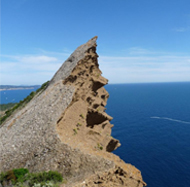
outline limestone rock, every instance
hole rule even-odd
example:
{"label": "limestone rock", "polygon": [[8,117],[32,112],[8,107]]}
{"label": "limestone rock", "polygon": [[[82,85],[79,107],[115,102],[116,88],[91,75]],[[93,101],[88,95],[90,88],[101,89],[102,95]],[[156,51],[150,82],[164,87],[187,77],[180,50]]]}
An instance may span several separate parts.
{"label": "limestone rock", "polygon": [[34,97],[24,108],[20,109],[5,121],[0,128],[0,172],[5,171],[15,168],[26,167],[32,172],[52,170],[56,170],[62,173],[63,177],[67,179],[68,182],[66,186],[111,186],[138,186],[140,187],[144,185],[140,171],[133,166],[125,163],[117,156],[111,153],[115,149],[120,146],[119,141],[111,137],[111,128],[114,126],[109,123],[113,119],[105,111],[105,106],[109,95],[103,86],[109,81],[100,75],[103,73],[99,70],[98,60],[98,56],[96,52],[96,41],[97,37],[94,37],[85,44],[77,48],[63,64],[54,76],[45,90]]}

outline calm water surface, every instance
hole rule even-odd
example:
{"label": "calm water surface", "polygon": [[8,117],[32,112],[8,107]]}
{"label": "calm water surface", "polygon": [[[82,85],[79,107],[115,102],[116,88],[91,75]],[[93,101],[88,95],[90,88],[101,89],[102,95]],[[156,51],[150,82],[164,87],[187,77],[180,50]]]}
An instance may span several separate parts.
{"label": "calm water surface", "polygon": [[110,95],[107,107],[107,113],[115,118],[111,122],[115,125],[113,129],[112,135],[121,141],[122,146],[115,151],[124,161],[133,164],[139,169],[140,169],[144,180],[150,187],[190,187],[190,83],[158,83],[156,84],[137,84],[107,85],[106,88]]}
{"label": "calm water surface", "polygon": [[24,99],[27,96],[33,91],[36,91],[37,88],[33,89],[29,89],[17,90],[6,90],[0,91],[0,104],[15,103],[19,102],[19,101]]}

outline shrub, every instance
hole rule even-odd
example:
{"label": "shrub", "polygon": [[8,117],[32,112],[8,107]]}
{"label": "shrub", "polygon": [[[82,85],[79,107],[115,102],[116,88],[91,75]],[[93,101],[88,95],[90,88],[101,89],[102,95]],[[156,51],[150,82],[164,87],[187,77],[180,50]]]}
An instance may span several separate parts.
{"label": "shrub", "polygon": [[13,169],[14,174],[16,177],[16,179],[19,179],[25,176],[26,173],[29,173],[28,169],[22,168],[18,168],[20,169]]}
{"label": "shrub", "polygon": [[84,115],[82,114],[80,114],[80,116],[83,120],[84,119]]}
{"label": "shrub", "polygon": [[36,185],[36,183],[32,186],[35,187],[59,187],[59,185],[51,182],[47,182],[45,183],[37,183]]}
{"label": "shrub", "polygon": [[63,180],[62,175],[56,171],[50,171],[46,174],[48,174],[47,177],[51,180],[58,182],[62,182]]}
{"label": "shrub", "polygon": [[47,87],[49,83],[49,81],[48,81],[44,83],[43,83],[41,87],[40,88],[36,90],[36,93],[40,92],[41,90],[45,90]]}
{"label": "shrub", "polygon": [[63,182],[63,178],[61,174],[56,171],[52,171],[36,173],[29,173],[28,169],[20,168],[18,169],[14,169],[5,173],[0,173],[0,184],[1,182],[2,186],[6,186],[6,185],[10,180],[14,186],[15,187],[24,187],[29,186],[34,187],[32,186],[47,187],[58,187],[59,182]]}
{"label": "shrub", "polygon": [[75,136],[77,133],[77,129],[73,129],[74,133]]}
{"label": "shrub", "polygon": [[16,181],[16,177],[13,171],[14,170],[11,170],[6,173],[6,177],[7,181]]}
{"label": "shrub", "polygon": [[56,171],[49,171],[49,172],[33,173],[32,173],[28,176],[29,180],[29,185],[32,186],[35,184],[42,183],[46,183],[44,182],[51,181],[55,183],[64,181],[63,180],[63,178],[61,174]]}
{"label": "shrub", "polygon": [[103,150],[103,146],[99,143],[97,143],[97,147],[99,150]]}
{"label": "shrub", "polygon": [[13,107],[16,103],[9,103],[7,104],[0,104],[0,111],[4,111],[9,109]]}
{"label": "shrub", "polygon": [[77,126],[78,127],[83,125],[81,123],[77,123],[76,127]]}
{"label": "shrub", "polygon": [[6,173],[2,172],[1,174],[0,172],[0,182],[2,185],[3,182],[6,178]]}

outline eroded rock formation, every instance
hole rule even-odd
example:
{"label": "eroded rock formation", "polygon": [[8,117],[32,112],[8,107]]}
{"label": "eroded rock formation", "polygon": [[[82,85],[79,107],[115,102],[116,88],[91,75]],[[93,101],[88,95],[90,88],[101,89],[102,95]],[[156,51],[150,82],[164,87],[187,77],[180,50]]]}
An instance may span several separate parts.
{"label": "eroded rock formation", "polygon": [[62,186],[92,186],[122,186],[141,187],[145,184],[142,179],[140,171],[133,166],[125,163],[117,156],[111,153],[115,149],[120,146],[119,141],[111,137],[111,129],[113,125],[109,124],[112,119],[105,111],[105,106],[109,95],[103,86],[109,81],[100,75],[103,73],[99,70],[98,60],[98,56],[96,52],[96,41],[97,37],[94,37],[85,44],[77,48],[73,54],[68,58],[54,76],[45,90],[34,97],[24,108],[20,109],[9,118],[5,122],[0,128],[0,163],[0,171],[6,171],[14,168],[27,167],[31,172],[47,170],[56,170],[62,173],[63,177],[67,179],[68,183]]}

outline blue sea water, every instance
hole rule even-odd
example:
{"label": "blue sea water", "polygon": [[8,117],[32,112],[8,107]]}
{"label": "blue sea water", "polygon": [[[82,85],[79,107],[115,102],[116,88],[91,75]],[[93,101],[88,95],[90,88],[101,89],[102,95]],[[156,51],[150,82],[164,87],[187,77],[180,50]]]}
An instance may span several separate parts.
{"label": "blue sea water", "polygon": [[[130,163],[135,166],[141,171],[144,181],[147,183],[148,187],[190,187],[190,82],[186,83],[160,83],[138,84],[112,84],[105,86],[110,95],[107,106],[106,112],[114,118],[111,122],[114,126],[112,132],[112,136],[120,140],[122,146],[113,152],[120,156],[125,162]],[[1,102],[3,103],[14,102],[12,101],[18,102],[28,95],[32,90],[8,90],[4,95],[4,91],[0,91],[1,97]]]}
{"label": "blue sea water", "polygon": [[120,140],[122,146],[113,152],[118,155],[126,162],[136,166],[141,172],[144,180],[149,187],[190,187],[190,83],[152,83],[150,84],[131,84],[107,85],[106,88],[110,95],[107,106],[107,113],[113,117],[112,123],[115,125],[112,132],[112,136]]}
{"label": "blue sea water", "polygon": [[17,90],[6,90],[0,91],[0,104],[14,103],[18,103],[19,101],[24,99],[27,96],[33,91],[36,91],[37,88],[33,89],[29,89]]}

